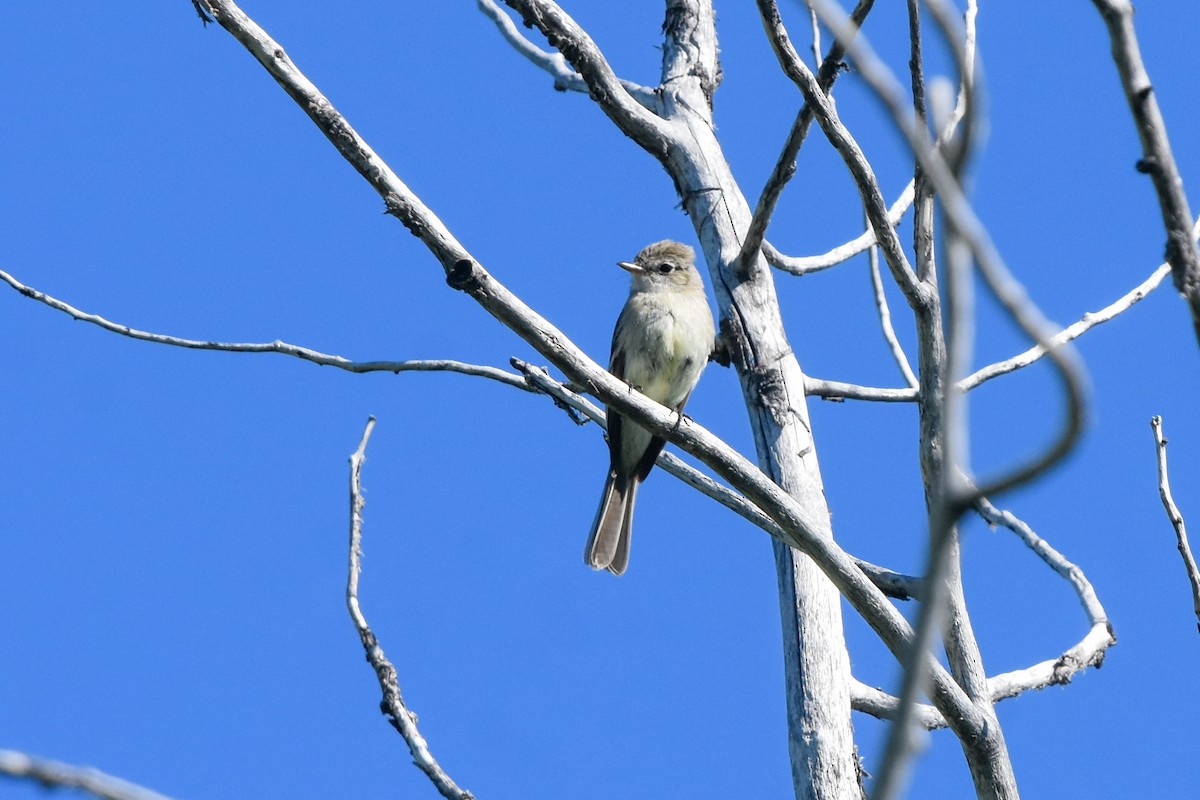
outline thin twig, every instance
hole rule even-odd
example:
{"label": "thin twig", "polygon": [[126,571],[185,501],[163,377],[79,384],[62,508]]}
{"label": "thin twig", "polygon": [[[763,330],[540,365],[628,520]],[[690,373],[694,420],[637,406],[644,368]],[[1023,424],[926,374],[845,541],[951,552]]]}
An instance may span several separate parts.
{"label": "thin twig", "polygon": [[458,786],[442,768],[429,750],[428,744],[417,728],[417,718],[404,703],[399,686],[397,670],[387,658],[361,610],[358,593],[362,551],[362,510],[365,504],[360,479],[367,443],[377,421],[373,416],[368,419],[358,447],[350,458],[350,520],[349,569],[347,589],[347,605],[354,625],[361,639],[367,660],[374,670],[383,693],[380,707],[387,720],[403,737],[417,766],[426,774],[442,796],[450,800],[473,800],[474,795]]}
{"label": "thin twig", "polygon": [[906,354],[896,335],[891,319],[891,315],[880,273],[877,247],[871,247],[869,251],[869,269],[875,303],[883,335],[902,375],[910,388],[917,389],[918,379],[913,371]]}
{"label": "thin twig", "polygon": [[[764,255],[773,267],[798,276],[827,269],[842,263],[859,254],[876,244],[875,230],[868,226],[866,230],[855,238],[833,248],[825,253],[811,256],[792,256],[782,253],[768,241],[763,241],[762,248]],[[887,219],[890,226],[896,226],[911,206],[914,198],[914,188],[911,180],[903,192],[887,211]]]}
{"label": "thin twig", "polygon": [[309,348],[280,341],[256,343],[237,343],[186,339],[164,334],[142,331],[82,310],[22,283],[5,271],[0,270],[0,279],[22,294],[79,320],[134,339],[183,348],[246,353],[273,353],[295,357],[318,365],[334,367],[354,373],[424,371],[444,371],[485,378],[527,391],[530,387],[517,375],[491,366],[471,364],[452,360],[352,361],[341,356],[322,353]]}
{"label": "thin twig", "polygon": [[170,800],[167,796],[89,767],[81,767],[55,761],[38,758],[19,751],[0,750],[0,774],[16,779],[23,779],[40,784],[44,788],[76,789],[88,792],[105,800]]}
{"label": "thin twig", "polygon": [[[1054,335],[1049,341],[1050,347],[1058,347],[1077,338],[1092,327],[1109,321],[1130,308],[1154,290],[1171,271],[1169,264],[1163,263],[1147,279],[1117,300],[1097,312],[1086,312],[1082,318]],[[1042,358],[1048,352],[1044,345],[1038,344],[1021,353],[1006,360],[985,366],[960,381],[959,388],[965,391],[972,389],[991,379],[1027,366]]]}
{"label": "thin twig", "polygon": [[1092,0],[1104,19],[1109,32],[1112,52],[1142,145],[1143,157],[1137,164],[1138,170],[1151,176],[1159,202],[1162,219],[1167,234],[1166,259],[1171,265],[1175,286],[1189,303],[1196,335],[1200,342],[1200,249],[1190,231],[1193,219],[1181,177],[1171,149],[1166,129],[1148,73],[1142,60],[1133,19],[1135,6],[1128,0]]}
{"label": "thin twig", "polygon": [[[570,67],[561,53],[543,51],[522,34],[509,15],[492,0],[477,0],[478,8],[495,23],[501,34],[516,51],[553,78],[555,90],[588,93],[589,87],[582,75]],[[659,100],[654,89],[622,79],[620,83],[636,100],[648,109],[655,109]]]}
{"label": "thin twig", "polygon": [[974,506],[975,510],[989,525],[1005,527],[1012,532],[1047,565],[1067,581],[1077,594],[1091,625],[1108,624],[1107,615],[1092,585],[1080,568],[1066,558],[1043,538],[1036,534],[1029,525],[1014,515],[1011,511],[998,509],[986,498],[979,498]]}
{"label": "thin twig", "polygon": [[1163,434],[1161,417],[1156,415],[1151,418],[1151,425],[1156,443],[1157,463],[1160,496],[1168,517],[1176,533],[1177,546],[1186,570],[1193,597],[1194,611],[1198,621],[1198,629],[1200,629],[1200,572],[1188,541],[1183,515],[1174,501],[1168,477],[1166,452],[1167,440]]}

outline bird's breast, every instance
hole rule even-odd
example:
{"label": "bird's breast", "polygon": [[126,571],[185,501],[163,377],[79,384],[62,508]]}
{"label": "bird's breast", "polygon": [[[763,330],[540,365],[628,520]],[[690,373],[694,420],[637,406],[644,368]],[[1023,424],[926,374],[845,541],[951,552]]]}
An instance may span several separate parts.
{"label": "bird's breast", "polygon": [[630,384],[639,387],[643,394],[668,407],[674,407],[682,402],[695,384],[710,352],[713,335],[711,317],[705,302],[702,315],[681,313],[659,303],[647,302],[639,311],[639,320],[633,329],[640,331],[637,341],[629,343],[625,353],[625,379]]}

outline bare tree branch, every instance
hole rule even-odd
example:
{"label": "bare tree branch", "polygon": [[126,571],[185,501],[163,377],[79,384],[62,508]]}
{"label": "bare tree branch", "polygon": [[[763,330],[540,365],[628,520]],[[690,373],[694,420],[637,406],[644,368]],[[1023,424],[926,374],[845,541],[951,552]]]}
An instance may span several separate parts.
{"label": "bare tree branch", "polygon": [[[596,406],[527,363],[514,358],[512,363],[525,377],[498,368],[443,359],[357,362],[280,341],[261,343],[235,343],[184,339],[168,335],[141,331],[81,310],[22,283],[1,269],[0,278],[22,294],[67,314],[75,319],[91,323],[109,331],[144,341],[187,348],[229,352],[278,353],[356,373],[383,371],[397,373],[407,371],[443,371],[490,379],[524,391],[546,393],[604,427],[606,417]],[[665,451],[657,461],[665,470],[779,538],[785,538],[782,530],[743,496],[709,478]],[[887,595],[899,599],[909,599],[917,591],[911,588],[919,579],[901,575],[861,560],[854,559],[870,579]],[[846,384],[846,394],[867,390],[862,399],[881,399],[878,393],[890,391],[856,387]],[[826,388],[834,384],[820,383]]]}
{"label": "bare tree branch", "polygon": [[1134,6],[1129,0],[1092,0],[1104,19],[1110,35],[1112,52],[1142,145],[1143,157],[1136,165],[1139,171],[1150,175],[1156,191],[1167,236],[1166,260],[1171,266],[1175,286],[1189,303],[1196,335],[1200,342],[1200,250],[1191,231],[1193,218],[1169,141],[1165,122],[1162,117],[1149,76],[1142,60],[1133,20]]}
{"label": "bare tree branch", "polygon": [[[856,679],[852,683],[852,705],[855,710],[883,720],[894,720],[899,707],[899,698],[877,687],[873,687]],[[933,730],[947,727],[945,719],[933,706],[919,702],[913,706],[910,712],[915,724],[926,730]]]}
{"label": "bare tree branch", "polygon": [[[851,558],[824,533],[827,527],[749,461],[696,423],[654,403],[612,376],[571,343],[568,338],[509,291],[475,261],[430,210],[384,164],[359,170],[388,201],[388,206],[433,253],[447,270],[450,287],[466,292],[486,310],[530,344],[568,377],[628,418],[697,457],[773,519],[787,535],[787,544],[808,555],[877,633],[891,651],[898,655],[907,652],[912,633],[908,624],[877,587],[867,579]],[[258,58],[278,82],[299,102],[351,163],[372,165],[375,155],[307,79],[282,54],[284,50],[228,0],[205,0],[213,16]],[[623,91],[586,38],[552,3],[510,0],[551,36],[575,38],[555,45],[592,86]],[[960,737],[979,736],[987,723],[942,666],[929,656],[933,700]],[[618,112],[606,107],[617,120],[626,106],[610,98],[599,101],[620,104]],[[630,101],[639,117],[648,112]]]}
{"label": "bare tree branch", "polygon": [[[783,190],[795,173],[797,156],[813,120],[813,109],[807,99],[794,121],[782,151],[761,193],[746,233],[737,262],[739,271],[745,271],[750,260],[762,245],[765,234]],[[824,60],[819,56],[820,30],[815,12],[810,12],[813,32],[813,49],[818,71],[817,83],[827,95],[842,70],[843,45],[835,40]],[[854,26],[860,27],[873,6],[875,0],[860,0],[850,16]]]}
{"label": "bare tree branch", "polygon": [[[235,343],[184,339],[168,335],[137,330],[81,310],[22,283],[1,269],[0,278],[22,294],[67,314],[75,319],[91,323],[109,331],[144,341],[187,348],[231,352],[278,353],[356,373],[383,371],[397,373],[407,371],[446,371],[493,380],[524,391],[548,394],[567,407],[579,411],[593,421],[606,428],[605,415],[595,405],[520,359],[511,360],[522,376],[498,368],[443,359],[357,362],[279,341],[263,343]],[[657,461],[665,470],[779,538],[786,537],[781,529],[743,496],[694,469],[665,451]],[[919,579],[901,575],[861,560],[854,559],[870,579],[887,595],[899,599],[909,599],[916,590],[911,588]],[[847,386],[848,393],[868,388]]]}
{"label": "bare tree branch", "polygon": [[[1089,628],[1083,639],[1057,657],[1014,671],[998,674],[988,679],[988,690],[992,703],[1051,686],[1069,683],[1077,673],[1089,667],[1099,668],[1103,663],[1107,650],[1117,641],[1111,625],[1091,583],[1081,569],[1034,532],[1028,525],[1009,511],[998,509],[984,497],[975,504],[975,509],[988,524],[1008,528],[1047,565],[1067,581],[1077,594],[1088,620]],[[899,699],[887,693],[860,683],[855,686],[854,705],[856,710],[881,718],[893,719],[899,705]],[[913,710],[917,723],[928,729],[945,727],[945,721],[933,706],[918,703]]]}
{"label": "bare tree branch", "polygon": [[[1147,279],[1109,305],[1098,311],[1085,313],[1082,318],[1054,335],[1049,341],[1050,347],[1057,347],[1078,337],[1095,326],[1109,321],[1130,308],[1154,290],[1170,272],[1170,265],[1163,263]],[[1046,345],[1038,344],[1023,352],[1003,361],[987,365],[959,381],[959,388],[965,391],[973,389],[991,379],[1025,367],[1037,361],[1047,353]]]}
{"label": "bare tree branch", "polygon": [[[905,137],[941,200],[944,216],[970,248],[981,276],[1003,308],[1030,337],[1046,348],[1060,378],[1066,399],[1066,414],[1057,436],[1035,457],[979,484],[977,491],[961,498],[960,505],[967,506],[979,495],[993,495],[1031,480],[1059,461],[1073,448],[1083,428],[1085,384],[1077,356],[1069,346],[1052,347],[1049,343],[1055,332],[1009,271],[984,225],[974,212],[950,166],[930,140],[928,131],[916,125],[898,81],[862,36],[858,35],[843,13],[829,0],[807,0],[819,13],[824,24],[846,43],[847,53],[854,58],[860,75],[883,101],[898,129]],[[954,36],[951,52],[962,76],[969,74],[966,62],[966,35],[949,31],[949,13],[940,0],[928,0],[927,6],[947,33]],[[967,109],[964,120],[969,120],[974,103],[970,83],[964,83]],[[904,278],[901,287],[909,298],[908,278]],[[893,265],[893,276],[900,280]]]}
{"label": "bare tree branch", "polygon": [[[478,0],[479,9],[494,22],[502,35],[515,50],[552,77],[555,90],[589,93],[590,89],[583,77],[569,66],[561,53],[544,51],[536,46],[520,32],[510,16],[506,13],[492,0]],[[622,79],[620,83],[631,96],[648,109],[653,110],[657,107],[658,99],[655,89]]]}
{"label": "bare tree branch", "polygon": [[[947,211],[943,255],[945,287],[940,293],[934,259],[932,199],[935,189],[946,202],[966,202],[958,183],[970,149],[979,111],[971,62],[964,56],[966,37],[941,24],[958,66],[963,106],[962,128],[946,148],[949,158],[942,159],[940,146],[932,141],[926,119],[925,88],[921,51],[920,7],[908,2],[912,108],[905,99],[893,73],[875,57],[865,40],[853,42],[856,60],[866,54],[873,76],[863,75],[883,100],[919,161],[914,174],[915,199],[914,242],[919,280],[931,299],[927,305],[912,304],[917,317],[920,393],[920,460],[929,520],[929,546],[924,575],[929,589],[919,609],[912,649],[905,663],[898,704],[876,776],[874,797],[887,800],[899,793],[917,746],[917,704],[925,689],[926,654],[941,632],[950,671],[987,724],[978,738],[960,739],[978,796],[992,800],[1018,797],[1016,780],[1004,735],[991,702],[983,660],[967,609],[962,582],[957,523],[971,489],[960,472],[969,462],[965,397],[953,383],[965,371],[973,346],[974,297],[970,246],[959,219]],[[813,2],[838,37],[847,37],[852,28],[831,11],[833,4]],[[1033,312],[1022,306],[1009,312],[1028,315]],[[937,17],[935,1],[927,4]]]}
{"label": "bare tree branch", "polygon": [[20,752],[0,749],[0,775],[36,782],[48,789],[77,789],[107,800],[170,800],[167,796],[89,767],[79,767],[56,761],[42,759]]}
{"label": "bare tree branch", "polygon": [[[670,474],[714,500],[778,539],[786,539],[786,534],[779,526],[743,495],[720,483],[686,463],[665,449],[658,457],[656,464]],[[607,427],[606,415],[596,405],[553,378],[544,370],[515,358],[511,362],[526,378],[530,385],[538,391],[546,394],[559,403],[579,412],[603,428]],[[895,599],[906,600],[920,597],[922,582],[920,578],[897,573],[852,556],[855,563],[884,594]]]}
{"label": "bare tree branch", "polygon": [[805,393],[831,400],[840,400],[849,399],[880,402],[916,402],[919,398],[919,391],[914,388],[880,388],[815,378],[806,375],[805,384]]}
{"label": "bare tree branch", "polygon": [[405,704],[399,688],[397,670],[387,658],[361,610],[358,593],[362,551],[362,512],[365,502],[361,489],[361,474],[367,443],[377,420],[372,416],[368,420],[358,447],[350,458],[350,513],[349,568],[347,588],[347,604],[350,615],[364,647],[366,658],[374,670],[383,693],[381,711],[406,742],[416,765],[426,774],[442,796],[450,800],[474,800],[472,793],[460,788],[442,768],[429,750],[428,744],[417,728],[417,718]]}
{"label": "bare tree branch", "polygon": [[[869,225],[866,230],[854,239],[837,246],[823,254],[797,257],[787,255],[781,252],[768,241],[763,241],[762,250],[769,263],[778,269],[798,276],[827,269],[845,262],[876,244],[875,231]],[[888,208],[887,217],[889,225],[896,226],[913,203],[913,185],[911,181],[897,200]]]}
{"label": "bare tree branch", "polygon": [[[1107,623],[1093,625],[1078,643],[1057,657],[1014,671],[998,674],[988,679],[990,702],[995,703],[1014,698],[1031,691],[1038,691],[1050,686],[1067,684],[1080,672],[1089,667],[1099,668],[1103,663],[1107,648],[1116,643],[1111,627]],[[854,710],[882,719],[894,720],[900,704],[899,698],[880,689],[855,681],[853,699]],[[925,703],[916,703],[912,709],[912,721],[927,730],[947,727],[945,719],[937,709]]]}
{"label": "bare tree branch", "polygon": [[1193,597],[1194,612],[1198,621],[1198,629],[1200,629],[1200,572],[1188,541],[1184,518],[1174,500],[1170,486],[1167,468],[1166,446],[1168,441],[1163,434],[1161,416],[1152,416],[1151,424],[1156,444],[1158,478],[1160,496],[1168,517],[1175,531],[1178,549],[1186,570]]}
{"label": "bare tree branch", "polygon": [[[776,0],[756,0],[765,28],[778,61],[785,74],[797,85],[826,137],[842,157],[851,173],[862,197],[863,205],[893,276],[911,306],[916,307],[928,304],[929,300],[924,289],[917,280],[894,227],[888,220],[888,212],[875,174],[857,142],[842,123],[832,103],[792,44],[780,16]],[[848,52],[858,28],[847,18],[845,24],[836,31],[837,39]]]}
{"label": "bare tree branch", "polygon": [[880,273],[877,247],[872,247],[869,251],[869,270],[875,304],[880,321],[882,332],[897,365],[910,389],[918,388],[918,380],[898,339],[892,324],[890,311]]}
{"label": "bare tree branch", "polygon": [[584,80],[590,95],[607,115],[628,135],[649,152],[659,157],[665,157],[671,142],[666,121],[646,108],[629,92],[616,75],[596,44],[578,24],[555,3],[548,0],[505,0],[506,4],[518,12],[526,25],[540,30]]}
{"label": "bare tree branch", "polygon": [[375,361],[360,362],[352,361],[341,356],[328,354],[278,340],[260,343],[236,343],[189,339],[139,330],[81,310],[22,283],[5,271],[0,270],[0,279],[25,296],[67,314],[73,318],[134,339],[178,347],[228,352],[273,353],[291,356],[323,366],[329,366],[355,373],[422,371],[445,371],[486,378],[529,392],[529,388],[519,376],[494,367],[471,364],[446,359],[436,360]]}
{"label": "bare tree branch", "polygon": [[1088,618],[1090,628],[1083,640],[1056,659],[1042,662],[1026,669],[999,675],[989,679],[993,700],[1001,700],[1029,690],[1069,682],[1076,673],[1089,666],[1101,667],[1108,647],[1116,644],[1116,638],[1106,613],[1084,572],[1038,535],[1025,523],[1009,511],[997,509],[987,498],[980,498],[973,507],[991,525],[1005,527],[1014,533],[1045,563],[1067,581],[1075,591]]}

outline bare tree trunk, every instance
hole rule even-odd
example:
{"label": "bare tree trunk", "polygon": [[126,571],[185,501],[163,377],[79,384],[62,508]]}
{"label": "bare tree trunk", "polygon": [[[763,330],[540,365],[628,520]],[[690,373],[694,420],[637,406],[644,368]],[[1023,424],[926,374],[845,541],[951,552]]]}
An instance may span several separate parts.
{"label": "bare tree trunk", "polygon": [[[963,590],[957,528],[949,532],[945,587],[946,619],[945,646],[950,671],[986,722],[976,739],[959,738],[974,782],[977,797],[983,800],[1011,800],[1019,796],[1015,775],[1002,729],[995,714],[980,651],[968,615]],[[944,395],[948,363],[940,303],[935,291],[932,306],[917,314],[921,389],[920,418],[920,462],[932,530],[938,523],[934,518],[939,501],[934,495],[944,483],[944,471],[948,468],[944,410],[938,399]],[[932,203],[922,201],[923,190],[918,193],[916,229],[929,231],[932,221]],[[936,287],[937,276],[930,248],[921,258],[923,278],[931,286]],[[916,243],[919,256],[933,238],[925,237]]]}
{"label": "bare tree trunk", "polygon": [[[784,330],[771,270],[761,255],[748,264],[744,275],[736,272],[741,246],[751,221],[751,211],[729,168],[713,129],[710,106],[717,73],[665,65],[664,74],[700,74],[699,80],[664,81],[663,103],[667,118],[687,128],[667,154],[666,163],[694,225],[711,271],[724,334],[740,378],[761,469],[823,524],[825,535],[832,537],[828,509],[808,417],[803,373]],[[849,668],[838,591],[809,558],[777,542],[775,553],[780,590],[790,747],[796,798],[840,800],[861,795],[851,719]],[[691,61],[711,52],[715,64],[716,40],[709,4],[668,3],[666,60]]]}

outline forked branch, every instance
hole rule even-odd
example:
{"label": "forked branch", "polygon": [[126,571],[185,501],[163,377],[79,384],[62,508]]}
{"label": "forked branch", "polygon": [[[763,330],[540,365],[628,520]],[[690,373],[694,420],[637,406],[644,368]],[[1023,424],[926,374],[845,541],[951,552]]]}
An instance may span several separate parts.
{"label": "forked branch", "polygon": [[[522,34],[509,15],[492,0],[478,0],[479,9],[494,22],[501,34],[515,50],[554,79],[554,88],[560,91],[591,92],[588,84],[580,73],[571,68],[561,53],[543,51]],[[648,109],[655,109],[657,102],[657,94],[653,88],[620,79],[620,83],[631,96]]]}

